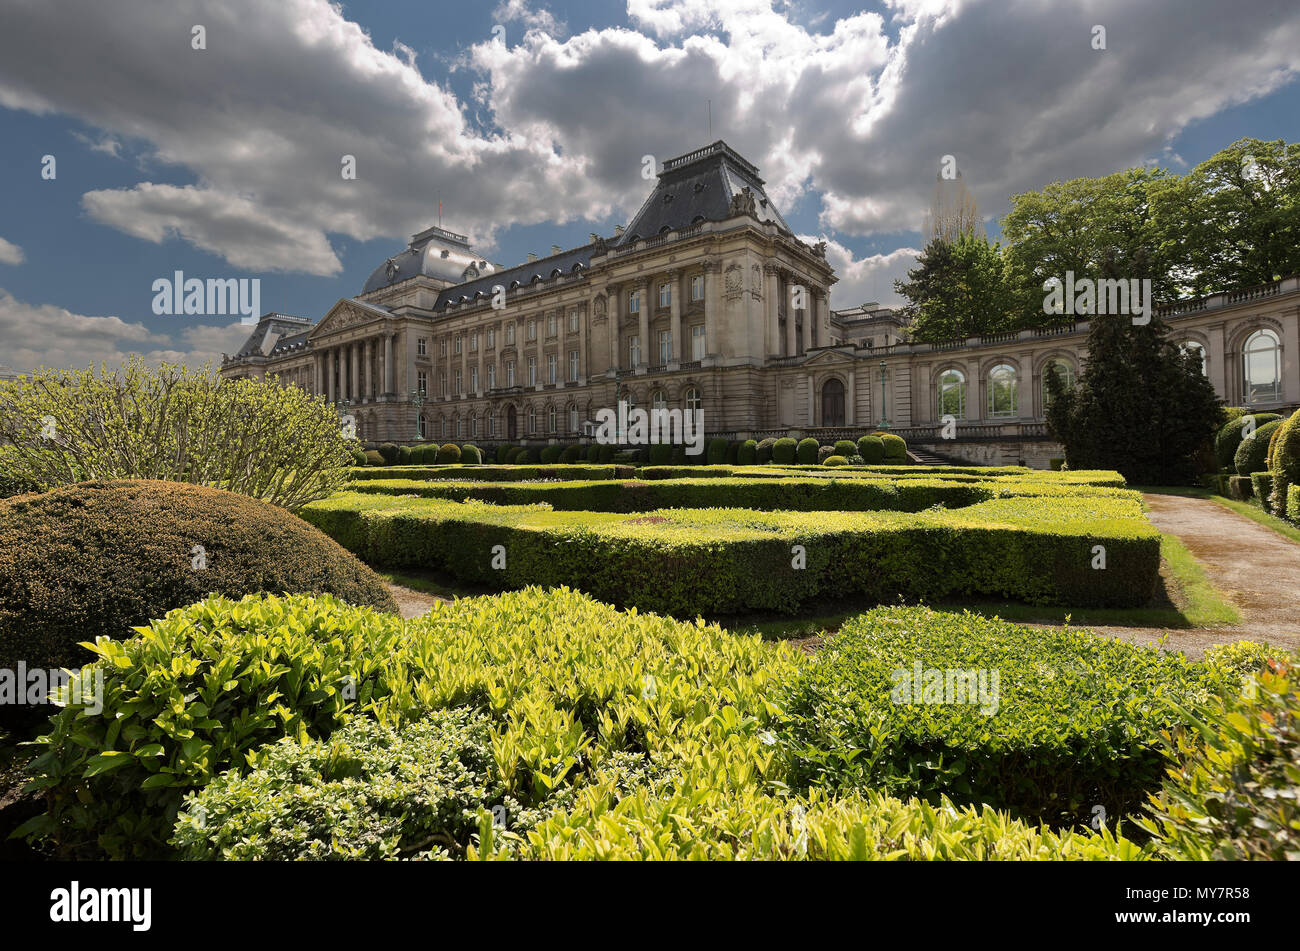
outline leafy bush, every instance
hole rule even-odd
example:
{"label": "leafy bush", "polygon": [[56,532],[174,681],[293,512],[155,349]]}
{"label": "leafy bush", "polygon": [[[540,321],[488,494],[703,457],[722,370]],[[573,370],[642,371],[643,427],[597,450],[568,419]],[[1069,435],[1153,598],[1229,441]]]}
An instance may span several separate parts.
{"label": "leafy bush", "polygon": [[834,455],[835,451],[832,446],[820,446],[818,449],[815,463],[820,465],[825,463],[825,460]]}
{"label": "leafy bush", "polygon": [[846,457],[857,454],[857,445],[853,440],[837,440],[833,446],[834,454]]}
{"label": "leafy bush", "polygon": [[181,483],[145,480],[80,484],[0,502],[0,668],[13,668],[21,659],[30,667],[78,667],[91,658],[78,644],[102,636],[125,638],[133,628],[215,592],[236,597],[261,591],[331,593],[352,602],[397,611],[396,605],[377,575],[321,532],[277,507],[218,489]]}
{"label": "leafy bush", "polygon": [[728,465],[736,465],[737,463],[739,449],[741,445],[741,441],[730,441],[728,444],[724,463]]}
{"label": "leafy bush", "polygon": [[590,464],[594,464],[598,461],[601,448],[599,444],[594,443],[587,448],[586,457],[586,461]]}
{"label": "leafy bush", "polygon": [[1273,476],[1273,498],[1272,507],[1275,512],[1286,511],[1291,519],[1288,499],[1290,487],[1300,483],[1300,412],[1294,412],[1275,433],[1276,442],[1273,447],[1272,463],[1269,470]]}
{"label": "leafy bush", "polygon": [[353,458],[336,411],[298,386],[282,386],[275,380],[218,380],[207,365],[195,371],[167,363],[150,370],[135,356],[113,371],[38,370],[33,376],[0,382],[0,447],[8,480],[45,489],[84,481],[143,478],[215,486],[293,510],[312,500],[326,497],[346,483]]}
{"label": "leafy bush", "polygon": [[494,765],[488,717],[463,709],[433,712],[426,718],[397,729],[382,726],[369,718],[355,717],[327,740],[302,744],[289,737],[265,749],[258,768],[248,773],[226,772],[188,799],[175,827],[175,843],[182,857],[191,860],[387,860],[461,856],[479,829],[480,810],[503,806],[516,833],[524,810],[507,797]]}
{"label": "leafy bush", "polygon": [[902,465],[907,463],[907,445],[903,438],[891,433],[880,433],[879,437],[884,447],[884,464]]}
{"label": "leafy bush", "polygon": [[834,636],[778,703],[788,714],[785,731],[795,750],[794,783],[882,790],[934,800],[941,796],[1055,822],[1086,821],[1097,803],[1112,817],[1133,812],[1160,785],[1164,760],[1152,743],[1177,717],[1170,704],[1202,699],[1223,679],[1184,658],[1074,630],[1031,628],[969,614],[943,613],[924,608],[880,608],[851,620]]}
{"label": "leafy bush", "polygon": [[885,446],[879,435],[868,435],[859,438],[857,442],[859,455],[863,458],[869,466],[883,463],[885,456]]}
{"label": "leafy bush", "polygon": [[598,458],[599,463],[604,464],[608,464],[612,462],[616,447],[609,444],[604,444],[599,447]]}
{"label": "leafy bush", "polygon": [[369,466],[382,466],[386,464],[385,460],[378,450],[367,450],[365,453],[366,464]]}
{"label": "leafy bush", "polygon": [[578,463],[583,456],[584,451],[582,446],[575,444],[570,444],[563,449],[558,460],[561,464],[571,464]]}
{"label": "leafy bush", "polygon": [[399,447],[390,442],[381,444],[377,450],[382,457],[386,465],[396,465],[398,461],[399,451]]}
{"label": "leafy bush", "polygon": [[1253,490],[1251,478],[1247,476],[1233,475],[1228,478],[1229,490],[1229,496],[1240,501],[1244,501],[1249,499]]}
{"label": "leafy bush", "polygon": [[535,464],[538,460],[538,451],[523,446],[511,462],[515,465],[530,465]]}
{"label": "leafy bush", "polygon": [[471,444],[467,444],[461,448],[461,463],[467,465],[478,465],[482,463],[482,456],[479,448]]}
{"label": "leafy bush", "polygon": [[865,465],[865,461],[862,456],[855,453],[846,458],[846,464],[850,466],[861,466]]}
{"label": "leafy bush", "polygon": [[437,457],[437,464],[459,463],[461,459],[461,454],[460,447],[452,443],[447,443],[438,448]]}
{"label": "leafy bush", "polygon": [[771,437],[767,437],[757,443],[755,451],[755,462],[760,465],[768,463],[772,461],[772,454],[777,440]]}
{"label": "leafy bush", "polygon": [[[1287,503],[1285,510],[1285,517],[1293,523],[1300,524],[1300,485],[1291,485],[1288,489]],[[1274,497],[1276,500],[1276,488],[1274,491]]]}
{"label": "leafy bush", "polygon": [[398,452],[398,465],[408,465],[412,463],[412,447],[406,446],[400,446]]}
{"label": "leafy bush", "polygon": [[362,466],[366,465],[366,453],[356,444],[350,444],[348,449],[352,457],[353,466]]}
{"label": "leafy bush", "polygon": [[796,446],[796,459],[798,464],[805,465],[812,465],[818,463],[818,457],[819,444],[816,439],[809,437],[799,441]]}
{"label": "leafy bush", "polygon": [[1293,659],[1272,658],[1235,690],[1225,691],[1199,704],[1183,706],[1184,722],[1165,731],[1166,753],[1172,764],[1167,782],[1148,805],[1151,816],[1138,823],[1156,838],[1165,857],[1177,860],[1287,860],[1300,855],[1300,767],[1300,691]]}
{"label": "leafy bush", "polygon": [[708,465],[718,465],[725,464],[728,445],[728,441],[721,438],[714,438],[709,441],[706,459]]}
{"label": "leafy bush", "polygon": [[652,465],[667,465],[671,461],[672,455],[672,445],[665,443],[653,444],[649,447],[649,463]]}
{"label": "leafy bush", "polygon": [[1255,472],[1250,475],[1254,498],[1258,499],[1265,512],[1272,512],[1271,506],[1272,486],[1272,475],[1267,472]]}
{"label": "leafy bush", "polygon": [[837,466],[842,466],[847,464],[845,457],[838,455],[830,455],[823,461],[823,465],[832,467]]}
{"label": "leafy bush", "polygon": [[738,450],[737,457],[737,465],[752,465],[756,462],[757,447],[758,443],[752,439],[744,441]]}
{"label": "leafy bush", "polygon": [[548,445],[541,450],[540,455],[540,462],[545,465],[549,465],[557,463],[563,449],[557,445]]}
{"label": "leafy bush", "polygon": [[796,463],[797,443],[795,439],[787,437],[776,440],[772,448],[772,463],[779,465],[791,465]]}
{"label": "leafy bush", "polygon": [[1248,430],[1253,434],[1266,423],[1281,419],[1280,414],[1270,413],[1256,413],[1244,415],[1227,423],[1220,428],[1215,438],[1215,454],[1221,470],[1233,470],[1236,453]]}

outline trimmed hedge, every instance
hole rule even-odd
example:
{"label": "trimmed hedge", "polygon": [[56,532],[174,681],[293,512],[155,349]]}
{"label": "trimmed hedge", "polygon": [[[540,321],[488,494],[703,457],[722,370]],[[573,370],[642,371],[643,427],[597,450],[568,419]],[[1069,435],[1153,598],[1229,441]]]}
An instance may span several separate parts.
{"label": "trimmed hedge", "polygon": [[756,444],[756,451],[755,462],[760,465],[772,462],[772,455],[777,439],[768,436]]}
{"label": "trimmed hedge", "polygon": [[779,465],[790,465],[796,463],[797,448],[798,444],[794,438],[784,437],[777,440],[772,448],[772,463]]}
{"label": "trimmed hedge", "polygon": [[721,465],[726,464],[726,456],[728,448],[728,441],[720,438],[714,438],[709,441],[706,457],[706,461],[708,465]]}
{"label": "trimmed hedge", "polygon": [[[528,506],[499,506],[348,492],[306,507],[301,515],[372,564],[445,569],[462,580],[502,587],[573,585],[609,603],[686,616],[760,610],[792,612],[814,597],[861,595],[881,602],[903,597],[998,596],[1034,603],[1080,606],[1140,606],[1150,601],[1158,575],[1161,535],[1144,519],[1137,496],[1068,495],[997,499],[953,511],[839,513],[833,521],[818,512],[769,513],[738,509],[661,509],[630,517],[616,513],[547,511]],[[505,569],[493,569],[493,547],[503,544],[508,555]],[[1106,547],[1106,570],[1092,569],[1095,545]],[[800,568],[794,546],[804,546],[806,561]]]}
{"label": "trimmed hedge", "polygon": [[847,465],[846,459],[842,456],[838,455],[831,455],[824,460],[823,465],[830,467],[835,467]]}
{"label": "trimmed hedge", "polygon": [[369,450],[365,452],[366,465],[371,466],[385,466],[386,462],[381,454],[376,450]]}
{"label": "trimmed hedge", "polygon": [[1252,483],[1254,497],[1259,500],[1260,504],[1266,512],[1272,512],[1271,503],[1273,476],[1267,472],[1255,472],[1250,475]]}
{"label": "trimmed hedge", "polygon": [[816,465],[824,465],[826,460],[835,454],[834,446],[819,446],[817,453]]}
{"label": "trimmed hedge", "polygon": [[813,438],[804,438],[797,443],[796,450],[796,458],[798,463],[802,465],[810,465],[819,463],[818,454],[820,446],[817,440]]}
{"label": "trimmed hedge", "polygon": [[1066,824],[1086,823],[1099,803],[1110,817],[1133,813],[1161,783],[1165,763],[1155,740],[1179,720],[1173,705],[1201,699],[1224,678],[1180,656],[1068,629],[1031,628],[981,616],[916,608],[881,608],[846,622],[777,704],[787,712],[786,733],[795,749],[794,784],[879,789],[892,794],[988,805],[1025,817]]}
{"label": "trimmed hedge", "polygon": [[398,464],[403,465],[411,464],[412,447],[407,446],[400,446],[398,450],[398,454],[397,458]]}
{"label": "trimmed hedge", "polygon": [[396,465],[398,461],[399,451],[399,447],[390,442],[378,445],[378,451],[387,465]]}
{"label": "trimmed hedge", "polygon": [[883,463],[885,458],[885,447],[881,438],[877,434],[860,437],[857,442],[858,454],[862,456],[867,465],[874,465]]}
{"label": "trimmed hedge", "polygon": [[738,465],[753,465],[756,460],[757,447],[758,443],[754,439],[750,439],[743,442],[738,450],[737,461]]}
{"label": "trimmed hedge", "polygon": [[233,493],[187,483],[142,480],[77,484],[0,502],[0,668],[12,669],[22,660],[31,668],[79,667],[93,658],[79,644],[101,637],[132,637],[132,628],[216,592],[235,597],[263,591],[335,594],[349,601],[396,612],[397,605],[377,575],[321,532],[280,508]]}
{"label": "trimmed hedge", "polygon": [[540,457],[540,462],[544,465],[551,465],[557,463],[563,450],[559,445],[549,445],[541,450]]}
{"label": "trimmed hedge", "polygon": [[1228,478],[1228,490],[1229,497],[1241,501],[1245,501],[1251,498],[1253,490],[1252,481],[1249,476],[1233,475]]}
{"label": "trimmed hedge", "polygon": [[886,464],[907,464],[907,445],[903,438],[891,433],[882,433],[878,435],[884,445],[884,460]]}
{"label": "trimmed hedge", "polygon": [[452,464],[459,463],[461,459],[461,452],[459,446],[451,443],[447,443],[438,448],[437,455],[437,462],[440,464]]}
{"label": "trimmed hedge", "polygon": [[1288,487],[1288,492],[1286,508],[1285,510],[1287,519],[1295,523],[1300,524],[1300,485],[1294,484]]}
{"label": "trimmed hedge", "polygon": [[1289,499],[1290,486],[1300,485],[1300,411],[1292,414],[1275,433],[1276,439],[1273,449],[1273,459],[1269,470],[1273,476],[1273,511],[1287,511],[1287,518],[1296,518],[1291,513]]}
{"label": "trimmed hedge", "polygon": [[1283,421],[1277,419],[1266,423],[1240,442],[1234,456],[1234,466],[1238,475],[1249,476],[1256,472],[1268,471],[1268,451],[1273,435],[1281,426]]}
{"label": "trimmed hedge", "polygon": [[837,440],[833,445],[834,454],[846,457],[858,454],[858,450],[856,442],[849,440]]}
{"label": "trimmed hedge", "polygon": [[1229,421],[1222,426],[1215,438],[1215,454],[1221,470],[1233,469],[1236,451],[1243,439],[1247,419],[1253,420],[1255,431],[1265,423],[1281,419],[1278,413],[1256,413],[1244,415]]}
{"label": "trimmed hedge", "polygon": [[471,444],[468,444],[462,447],[461,460],[461,464],[477,466],[482,463],[482,457],[479,448]]}

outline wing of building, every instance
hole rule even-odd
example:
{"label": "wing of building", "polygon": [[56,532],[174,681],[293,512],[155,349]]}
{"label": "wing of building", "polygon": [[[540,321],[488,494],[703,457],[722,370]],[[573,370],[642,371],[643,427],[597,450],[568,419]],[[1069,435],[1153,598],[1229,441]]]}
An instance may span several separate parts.
{"label": "wing of building", "polygon": [[[1052,362],[1076,376],[1086,356],[1087,323],[941,344],[906,344],[906,324],[897,313],[873,304],[831,312],[828,299],[836,278],[821,243],[811,246],[796,238],[768,196],[757,168],[720,141],[664,163],[657,182],[627,229],[508,268],[491,262],[460,235],[434,226],[414,236],[407,248],[378,265],[356,297],[341,299],[318,321],[274,313],[261,318],[245,345],[221,365],[224,378],[276,375],[345,407],[364,441],[577,442],[598,411],[624,401],[643,407],[701,409],[709,436],[756,438],[808,431],[824,439],[884,426],[951,458],[1044,465],[1057,451],[1043,427],[1043,370]],[[1300,279],[1290,278],[1261,288],[1175,305],[1162,312],[1180,340],[1200,349],[1206,371],[1228,403],[1274,408],[1300,405]],[[957,439],[942,439],[940,421],[955,419]]]}

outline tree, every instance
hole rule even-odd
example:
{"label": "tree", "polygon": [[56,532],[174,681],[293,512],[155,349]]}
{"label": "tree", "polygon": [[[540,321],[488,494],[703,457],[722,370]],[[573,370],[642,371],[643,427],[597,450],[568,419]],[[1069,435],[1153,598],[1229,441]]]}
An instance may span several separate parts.
{"label": "tree", "polygon": [[983,237],[966,234],[951,242],[935,238],[918,258],[918,267],[908,271],[908,281],[895,281],[895,290],[910,302],[901,310],[911,320],[910,333],[913,340],[928,342],[959,339],[1011,329],[1015,301],[1007,284],[1001,247]]}
{"label": "tree", "polygon": [[1195,356],[1184,352],[1167,339],[1167,326],[1156,316],[1147,325],[1134,325],[1130,316],[1101,314],[1090,319],[1087,356],[1082,374],[1074,386],[1067,391],[1053,366],[1047,372],[1048,406],[1046,415],[1050,433],[1063,444],[1068,465],[1075,469],[1117,469],[1131,484],[1189,484],[1197,474],[1197,456],[1222,419],[1222,406]]}
{"label": "tree", "polygon": [[1183,294],[1201,295],[1231,288],[1267,283],[1300,271],[1300,145],[1245,138],[1222,150],[1180,178],[1167,177],[1153,193],[1153,210],[1162,243],[1161,253],[1173,269]]}

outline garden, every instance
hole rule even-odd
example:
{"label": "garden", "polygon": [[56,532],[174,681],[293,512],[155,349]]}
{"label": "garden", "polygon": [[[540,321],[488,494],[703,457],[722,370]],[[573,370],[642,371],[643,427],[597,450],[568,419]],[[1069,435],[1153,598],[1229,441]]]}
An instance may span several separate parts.
{"label": "garden", "polygon": [[[1050,612],[1143,610],[1183,582],[1137,491],[1115,470],[913,466],[899,437],[877,432],[825,447],[813,440],[711,441],[701,461],[603,446],[360,446],[322,400],[268,381],[216,382],[200,371],[130,364],[114,373],[49,373],[0,385],[0,831],[9,858],[217,860],[824,859],[1175,860],[1288,858],[1300,849],[1296,767],[1300,689],[1291,652],[1251,641],[1214,646],[1197,657],[1099,635],[1071,623],[1014,622],[982,606],[994,600]],[[1262,445],[1270,500],[1300,491],[1300,415],[1265,423],[1230,446],[1234,460]],[[440,592],[426,611],[405,617],[395,595],[423,581]],[[813,618],[832,604],[840,613],[812,638],[792,637],[780,618]]]}

